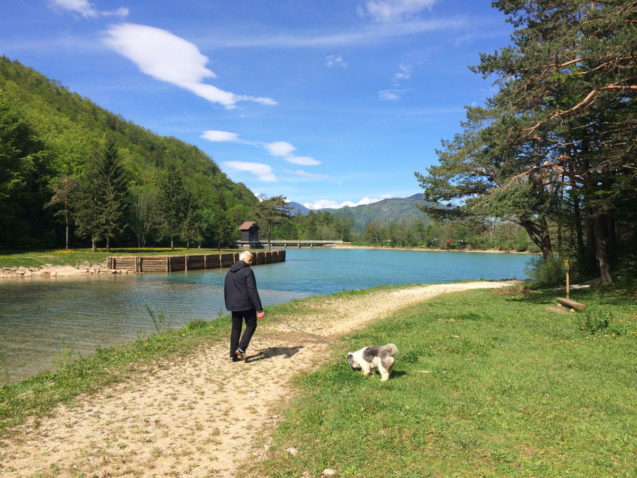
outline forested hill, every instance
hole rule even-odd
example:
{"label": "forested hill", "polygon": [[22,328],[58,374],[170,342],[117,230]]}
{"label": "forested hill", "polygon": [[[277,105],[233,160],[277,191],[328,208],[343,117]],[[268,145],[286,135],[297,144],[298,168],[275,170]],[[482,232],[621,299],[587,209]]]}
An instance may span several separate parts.
{"label": "forested hill", "polygon": [[[232,242],[236,225],[251,217],[259,202],[243,184],[234,184],[204,152],[173,137],[162,137],[102,108],[35,71],[5,57],[0,57],[0,248],[65,247],[65,220],[69,219],[71,243],[77,245],[108,240],[117,245],[169,244],[173,239],[177,243],[200,243],[206,239],[216,244]],[[90,208],[89,189],[101,188],[102,203],[107,199],[107,190],[115,185],[102,183],[96,172],[105,168],[117,173],[116,201],[107,207],[95,198],[97,206]],[[92,221],[86,218],[88,208],[103,216]],[[119,224],[107,224],[116,219]]]}
{"label": "forested hill", "polygon": [[391,198],[365,205],[328,210],[332,214],[337,217],[342,216],[351,216],[354,228],[359,232],[363,232],[370,222],[375,221],[380,225],[385,226],[392,222],[403,221],[426,220],[426,214],[417,206],[425,204],[423,194],[415,194],[406,198]]}

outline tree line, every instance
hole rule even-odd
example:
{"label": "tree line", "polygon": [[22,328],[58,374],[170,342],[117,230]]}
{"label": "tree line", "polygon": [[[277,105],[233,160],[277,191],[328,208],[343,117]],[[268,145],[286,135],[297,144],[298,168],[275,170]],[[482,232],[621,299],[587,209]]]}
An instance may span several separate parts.
{"label": "tree line", "polygon": [[232,245],[238,237],[238,225],[249,217],[255,217],[259,200],[242,184],[233,183],[206,154],[197,148],[174,138],[158,136],[103,109],[31,69],[2,57],[0,61],[0,248],[26,248],[35,249],[91,245],[95,249],[99,243],[108,248],[115,243],[120,246],[170,245],[222,247]]}
{"label": "tree line", "polygon": [[491,54],[481,54],[480,63],[471,69],[487,78],[494,78],[499,89],[484,105],[468,107],[462,131],[451,140],[444,141],[438,153],[439,163],[416,175],[427,200],[435,203],[424,207],[429,215],[440,219],[493,217],[512,222],[522,227],[541,252],[546,264],[568,258],[576,269],[586,275],[599,274],[603,282],[610,282],[612,268],[635,267],[637,253],[637,173],[635,95],[637,88],[637,1],[619,1],[561,0],[549,2],[518,0],[500,0],[493,3],[515,28],[510,44]]}

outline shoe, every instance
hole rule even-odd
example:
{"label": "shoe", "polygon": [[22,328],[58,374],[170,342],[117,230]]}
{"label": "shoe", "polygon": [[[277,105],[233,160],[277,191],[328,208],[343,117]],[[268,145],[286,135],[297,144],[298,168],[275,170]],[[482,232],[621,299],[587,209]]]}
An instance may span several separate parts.
{"label": "shoe", "polygon": [[235,355],[241,360],[245,362],[246,360],[247,362],[247,358],[245,350],[239,348],[235,351]]}
{"label": "shoe", "polygon": [[235,356],[230,357],[230,359],[232,362],[236,362],[239,361],[239,356],[238,358],[235,354]]}

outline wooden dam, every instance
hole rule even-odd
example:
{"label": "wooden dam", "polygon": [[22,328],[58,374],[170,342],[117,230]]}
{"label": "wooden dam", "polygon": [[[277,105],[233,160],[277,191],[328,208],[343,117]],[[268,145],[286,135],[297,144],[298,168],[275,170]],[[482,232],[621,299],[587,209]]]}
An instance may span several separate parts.
{"label": "wooden dam", "polygon": [[[234,253],[228,253],[197,255],[145,256],[109,257],[107,261],[107,268],[115,271],[138,272],[173,272],[225,268],[229,267],[239,260],[239,252]],[[253,265],[267,264],[281,262],[285,262],[286,250],[253,252]]]}

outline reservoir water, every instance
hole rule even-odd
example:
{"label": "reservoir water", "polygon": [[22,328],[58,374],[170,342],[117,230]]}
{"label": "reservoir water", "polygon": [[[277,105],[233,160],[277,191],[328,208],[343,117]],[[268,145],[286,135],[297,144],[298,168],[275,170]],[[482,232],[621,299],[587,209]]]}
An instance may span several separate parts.
{"label": "reservoir water", "polygon": [[[152,333],[155,328],[146,309],[148,304],[156,314],[164,313],[168,327],[179,328],[196,319],[211,320],[226,314],[223,302],[223,282],[226,270],[211,270],[186,273],[94,276],[81,278],[10,281],[0,282],[0,386],[7,378],[12,382],[36,373],[54,368],[64,349],[71,350],[75,356],[86,356],[96,349],[134,340]],[[312,295],[323,295],[347,290],[368,288],[385,284],[396,285],[453,282],[463,280],[525,279],[531,255],[446,252],[346,249],[292,249],[287,251],[287,262],[253,267],[264,307]]]}

